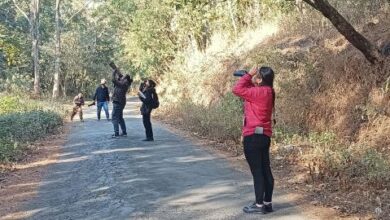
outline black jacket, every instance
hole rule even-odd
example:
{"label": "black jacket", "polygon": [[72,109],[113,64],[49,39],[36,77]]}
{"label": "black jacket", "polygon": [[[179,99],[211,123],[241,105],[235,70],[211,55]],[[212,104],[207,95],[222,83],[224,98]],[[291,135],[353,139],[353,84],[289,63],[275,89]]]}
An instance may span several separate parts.
{"label": "black jacket", "polygon": [[140,109],[142,115],[151,113],[153,109],[149,106],[151,105],[153,101],[153,97],[156,97],[157,95],[155,89],[156,88],[149,88],[145,90],[144,89],[143,93],[145,96],[145,98],[141,97],[139,97],[142,102],[142,105]]}
{"label": "black jacket", "polygon": [[103,102],[108,101],[110,100],[108,87],[104,86],[105,87],[99,86],[96,90],[93,100],[95,100],[99,102]]}
{"label": "black jacket", "polygon": [[126,95],[129,88],[132,82],[133,81],[128,81],[124,76],[120,76],[118,72],[114,70],[113,75],[113,79],[112,81],[114,85],[114,89],[113,93],[112,100],[114,103],[118,103],[124,105],[126,104]]}

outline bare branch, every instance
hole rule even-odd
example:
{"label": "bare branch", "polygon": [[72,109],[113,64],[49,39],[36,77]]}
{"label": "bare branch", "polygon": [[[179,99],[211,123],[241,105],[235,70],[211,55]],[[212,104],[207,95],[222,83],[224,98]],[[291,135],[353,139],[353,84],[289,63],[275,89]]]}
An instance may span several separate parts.
{"label": "bare branch", "polygon": [[319,10],[316,4],[314,4],[316,3],[311,0],[302,0],[305,2],[315,9],[318,10]]}
{"label": "bare branch", "polygon": [[31,26],[31,20],[30,19],[24,11],[17,5],[16,0],[13,0],[15,6],[18,10],[28,21]]}
{"label": "bare branch", "polygon": [[56,3],[56,8],[55,6],[56,10],[58,10],[61,0],[57,0]]}

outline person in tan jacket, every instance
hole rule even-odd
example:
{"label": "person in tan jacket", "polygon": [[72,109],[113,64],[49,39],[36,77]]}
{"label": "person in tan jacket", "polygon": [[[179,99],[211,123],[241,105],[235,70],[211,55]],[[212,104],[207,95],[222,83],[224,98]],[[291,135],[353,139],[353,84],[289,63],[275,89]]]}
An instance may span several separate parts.
{"label": "person in tan jacket", "polygon": [[78,113],[79,113],[80,121],[83,122],[84,122],[83,117],[82,107],[84,104],[84,100],[83,95],[84,94],[80,93],[78,95],[74,97],[73,101],[74,105],[73,110],[71,116],[71,121],[73,121],[74,116]]}

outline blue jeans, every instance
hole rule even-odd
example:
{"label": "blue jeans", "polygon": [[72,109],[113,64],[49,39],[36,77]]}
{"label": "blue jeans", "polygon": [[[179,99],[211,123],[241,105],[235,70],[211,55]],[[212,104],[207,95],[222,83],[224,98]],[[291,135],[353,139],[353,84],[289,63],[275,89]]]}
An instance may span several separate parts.
{"label": "blue jeans", "polygon": [[100,119],[101,109],[103,108],[105,112],[106,118],[109,119],[109,115],[108,102],[106,101],[102,102],[97,102],[97,117],[99,121]]}
{"label": "blue jeans", "polygon": [[114,102],[113,104],[112,121],[114,129],[115,135],[119,135],[119,125],[120,125],[122,132],[122,134],[127,134],[125,122],[123,116],[123,112],[125,105],[123,104],[118,103]]}

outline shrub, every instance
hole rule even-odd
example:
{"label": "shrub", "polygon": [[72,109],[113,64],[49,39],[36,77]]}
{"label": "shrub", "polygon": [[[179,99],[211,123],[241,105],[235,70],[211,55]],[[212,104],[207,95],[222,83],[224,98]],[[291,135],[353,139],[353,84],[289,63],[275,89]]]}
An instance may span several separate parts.
{"label": "shrub", "polygon": [[4,161],[7,162],[16,160],[21,153],[25,150],[28,145],[37,140],[44,137],[48,134],[55,132],[58,127],[62,125],[62,121],[61,112],[55,103],[49,104],[45,102],[34,100],[29,100],[24,98],[11,96],[4,96],[0,98],[0,161]]}

